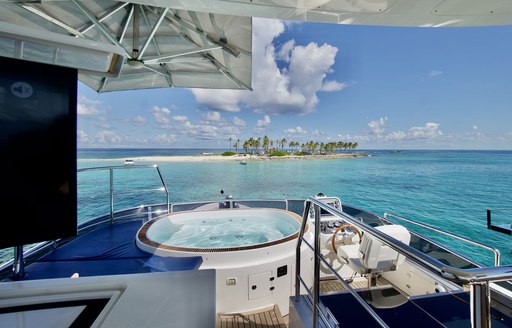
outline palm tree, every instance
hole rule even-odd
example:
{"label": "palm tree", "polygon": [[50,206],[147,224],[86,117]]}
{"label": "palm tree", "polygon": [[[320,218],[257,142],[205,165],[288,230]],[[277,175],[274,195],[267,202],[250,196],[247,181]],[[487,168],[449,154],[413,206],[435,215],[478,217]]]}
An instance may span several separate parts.
{"label": "palm tree", "polygon": [[238,138],[237,140],[233,146],[233,147],[236,151],[236,153],[238,153],[239,145],[239,141],[240,141]]}
{"label": "palm tree", "polygon": [[328,150],[331,153],[333,153],[335,148],[336,143],[335,142],[331,142],[327,144]]}
{"label": "palm tree", "polygon": [[245,152],[246,153],[247,153],[249,148],[251,145],[249,140],[246,140],[243,144],[243,148]]}
{"label": "palm tree", "polygon": [[258,150],[261,144],[261,137],[259,137],[254,141],[254,145],[256,149],[257,154],[258,152]]}
{"label": "palm tree", "polygon": [[266,153],[268,153],[270,141],[267,135],[266,134],[263,138],[263,148],[264,148]]}
{"label": "palm tree", "polygon": [[[247,142],[248,142],[248,148],[254,148],[254,139],[251,137],[250,137]],[[253,150],[251,150],[251,153],[253,153]]]}
{"label": "palm tree", "polygon": [[291,151],[292,150],[293,152],[293,148],[295,145],[295,141],[290,141],[288,145]]}
{"label": "palm tree", "polygon": [[229,140],[230,144],[229,149],[230,151],[232,149],[231,144],[231,143],[233,139],[230,135]]}
{"label": "palm tree", "polygon": [[286,140],[287,139],[283,138],[281,140],[281,148],[283,151],[284,148],[285,143],[286,145]]}
{"label": "palm tree", "polygon": [[339,151],[340,152],[341,152],[341,148],[343,148],[343,141],[340,141],[336,143],[336,147]]}

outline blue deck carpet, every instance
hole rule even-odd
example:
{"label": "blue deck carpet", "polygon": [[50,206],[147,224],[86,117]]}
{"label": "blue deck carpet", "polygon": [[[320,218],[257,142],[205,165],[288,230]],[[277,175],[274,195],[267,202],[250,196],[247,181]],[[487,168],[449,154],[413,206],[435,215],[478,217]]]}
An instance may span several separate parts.
{"label": "blue deck carpet", "polygon": [[193,270],[198,268],[202,262],[201,257],[162,257],[141,251],[135,244],[135,236],[142,224],[141,220],[127,222],[117,223],[110,226],[102,227],[87,233],[54,250],[26,267],[26,274],[25,279],[65,278],[77,273],[81,276],[90,276],[123,274],[153,272],[187,270]]}

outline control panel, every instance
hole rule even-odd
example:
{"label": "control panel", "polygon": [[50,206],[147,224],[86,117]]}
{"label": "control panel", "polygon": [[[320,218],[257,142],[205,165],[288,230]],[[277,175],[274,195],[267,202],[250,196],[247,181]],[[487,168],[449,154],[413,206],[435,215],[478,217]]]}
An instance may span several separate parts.
{"label": "control panel", "polygon": [[340,220],[326,220],[320,222],[320,232],[326,234],[330,234],[334,233],[335,230],[343,224],[344,223]]}

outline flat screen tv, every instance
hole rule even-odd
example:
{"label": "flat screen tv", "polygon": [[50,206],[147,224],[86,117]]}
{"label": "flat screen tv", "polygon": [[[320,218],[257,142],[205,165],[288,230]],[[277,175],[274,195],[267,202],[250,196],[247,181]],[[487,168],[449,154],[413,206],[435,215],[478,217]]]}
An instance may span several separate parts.
{"label": "flat screen tv", "polygon": [[0,57],[0,243],[0,248],[21,245],[76,235],[77,218],[76,199],[76,143],[77,71],[73,69]]}

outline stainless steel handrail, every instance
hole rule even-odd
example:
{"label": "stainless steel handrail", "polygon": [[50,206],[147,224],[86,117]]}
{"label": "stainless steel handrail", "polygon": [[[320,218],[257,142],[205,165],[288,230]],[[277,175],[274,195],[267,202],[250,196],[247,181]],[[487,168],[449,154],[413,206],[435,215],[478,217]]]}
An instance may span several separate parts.
{"label": "stainless steel handrail", "polygon": [[129,166],[110,166],[100,167],[82,168],[77,170],[78,173],[84,172],[97,171],[109,171],[109,194],[110,202],[109,200],[110,210],[109,212],[110,216],[110,222],[112,225],[114,218],[114,187],[113,189],[114,181],[114,176],[113,174],[114,170],[122,170],[141,169],[152,168],[156,169],[163,187],[166,194],[167,213],[170,213],[170,194],[159,168],[158,165],[131,165]]}
{"label": "stainless steel handrail", "polygon": [[[512,279],[512,265],[496,267],[487,267],[467,269],[456,268],[445,264],[429,256],[362,222],[351,216],[321,202],[321,201],[313,197],[308,197],[305,208],[297,250],[298,252],[304,233],[304,221],[308,219],[309,211],[311,204],[315,205],[315,213],[317,208],[321,208],[331,214],[342,218],[349,223],[365,231],[383,242],[396,251],[402,254],[419,265],[433,272],[446,279],[457,282],[470,284],[471,302],[471,321],[473,327],[490,327],[490,304],[489,283],[492,282]],[[317,228],[315,234],[315,245],[317,245],[319,237],[319,232]],[[298,254],[296,268],[300,268],[300,257]],[[296,300],[299,296],[300,289],[296,287]],[[319,274],[315,271],[315,279],[319,279]],[[315,215],[315,220],[319,220],[319,215]],[[300,274],[300,269],[296,269],[298,274]]]}
{"label": "stainless steel handrail", "polygon": [[[489,207],[486,212],[487,214],[487,229],[493,230],[502,233],[510,235],[512,234],[512,224],[509,229],[501,225],[493,225],[491,221],[491,210]],[[497,212],[502,212],[507,211],[505,212],[510,212],[512,209],[511,207],[504,207],[502,208],[496,208],[492,209],[492,211]]]}
{"label": "stainless steel handrail", "polygon": [[170,213],[174,213],[174,207],[199,204],[202,205],[218,203],[229,203],[230,207],[225,209],[230,209],[234,208],[235,203],[240,203],[249,204],[253,202],[284,203],[284,209],[289,211],[289,201],[302,201],[304,200],[292,199],[239,199],[233,198],[227,199],[225,198],[217,200],[207,200],[199,202],[195,201],[191,202],[175,202],[170,205]]}
{"label": "stainless steel handrail", "polygon": [[480,247],[493,252],[495,261],[495,266],[500,266],[500,259],[501,255],[499,250],[495,248],[466,238],[428,225],[414,220],[408,219],[393,213],[389,212],[384,212],[384,218],[388,220],[388,217],[393,217],[400,220],[413,224],[417,225],[424,228],[446,235],[465,242],[475,246]]}
{"label": "stainless steel handrail", "polygon": [[300,299],[300,287],[302,283],[310,295],[310,293],[300,275],[301,269],[301,245],[303,241],[315,254],[313,293],[312,302],[313,300],[313,327],[317,328],[319,315],[323,319],[325,315],[319,311],[319,298],[320,286],[319,282],[320,278],[320,261],[324,263],[358,302],[372,317],[381,327],[389,327],[368,304],[364,300],[334,269],[322,256],[320,246],[320,208],[325,208],[326,204],[322,203],[322,206],[315,206],[315,214],[314,218],[315,222],[315,240],[314,247],[307,242],[304,238],[305,229],[310,211],[311,205],[308,198],[305,204],[300,232],[296,248],[296,264],[295,299],[297,303]]}

